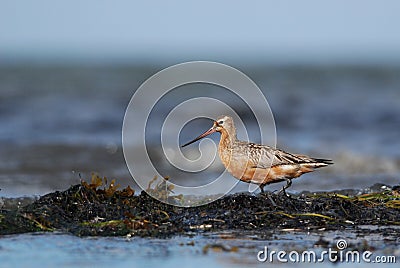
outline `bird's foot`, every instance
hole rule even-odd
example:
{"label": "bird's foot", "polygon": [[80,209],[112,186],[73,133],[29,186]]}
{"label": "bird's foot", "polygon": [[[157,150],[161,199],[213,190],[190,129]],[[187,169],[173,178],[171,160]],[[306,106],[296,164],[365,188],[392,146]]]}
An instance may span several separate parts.
{"label": "bird's foot", "polygon": [[271,192],[261,192],[260,194],[267,197],[271,203],[273,205],[271,206],[277,207],[277,205],[275,201],[273,199],[270,193]]}
{"label": "bird's foot", "polygon": [[289,194],[285,191],[285,187],[284,187],[276,194],[279,195],[283,195],[289,198],[291,197],[290,194]]}

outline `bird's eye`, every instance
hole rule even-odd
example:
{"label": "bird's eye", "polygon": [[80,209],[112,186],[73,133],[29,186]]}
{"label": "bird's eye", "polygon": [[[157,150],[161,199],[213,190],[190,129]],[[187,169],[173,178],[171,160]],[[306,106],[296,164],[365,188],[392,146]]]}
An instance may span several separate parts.
{"label": "bird's eye", "polygon": [[221,125],[222,123],[223,125],[223,120],[221,120],[217,123]]}

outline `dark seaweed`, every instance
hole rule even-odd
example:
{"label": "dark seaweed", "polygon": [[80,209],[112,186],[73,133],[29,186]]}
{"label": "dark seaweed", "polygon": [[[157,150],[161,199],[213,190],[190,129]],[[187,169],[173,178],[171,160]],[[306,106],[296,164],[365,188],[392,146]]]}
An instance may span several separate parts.
{"label": "dark seaweed", "polygon": [[97,177],[91,184],[84,182],[61,192],[57,191],[43,196],[32,203],[18,209],[10,210],[0,210],[0,235],[9,234],[44,231],[62,231],[71,233],[78,236],[118,236],[131,235],[157,237],[164,237],[191,232],[200,232],[230,230],[251,230],[256,233],[261,234],[278,229],[317,230],[333,230],[355,228],[360,225],[400,225],[400,200],[397,189],[388,187],[378,192],[355,195],[346,195],[332,192],[326,193],[305,193],[297,195],[273,194],[258,194],[240,193],[226,196],[209,204],[197,207],[186,208],[167,205],[153,198],[143,191],[139,195],[135,195],[133,190],[129,186],[122,190],[117,190],[118,186],[113,180],[108,187],[100,188],[103,184],[102,180]]}

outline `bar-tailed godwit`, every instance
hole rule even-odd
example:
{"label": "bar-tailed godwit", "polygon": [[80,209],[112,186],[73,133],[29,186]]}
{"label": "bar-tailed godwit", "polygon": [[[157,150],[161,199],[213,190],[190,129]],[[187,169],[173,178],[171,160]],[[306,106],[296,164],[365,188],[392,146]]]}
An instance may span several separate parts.
{"label": "bar-tailed godwit", "polygon": [[285,181],[288,183],[281,189],[284,191],[292,184],[292,179],[300,176],[305,173],[311,172],[318,168],[333,164],[331,160],[325,159],[314,158],[304,155],[290,153],[265,145],[256,144],[254,143],[241,141],[237,139],[235,126],[232,118],[228,116],[220,116],[213,124],[211,128],[193,140],[183,145],[184,147],[197,141],[215,132],[221,133],[218,149],[219,156],[226,169],[236,178],[242,181],[259,185],[261,192],[264,192],[264,186],[273,183]]}

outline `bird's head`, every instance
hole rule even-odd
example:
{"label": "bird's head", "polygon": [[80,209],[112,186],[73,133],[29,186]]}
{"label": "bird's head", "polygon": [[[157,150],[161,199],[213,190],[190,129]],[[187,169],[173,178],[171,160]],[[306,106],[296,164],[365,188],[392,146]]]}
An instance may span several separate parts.
{"label": "bird's head", "polygon": [[193,143],[213,133],[218,132],[222,133],[223,135],[225,134],[229,136],[232,135],[235,137],[235,129],[234,125],[233,120],[230,116],[220,116],[213,122],[213,126],[208,130],[196,138],[180,147],[184,147]]}

